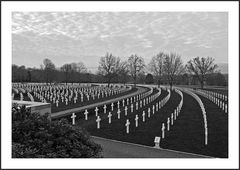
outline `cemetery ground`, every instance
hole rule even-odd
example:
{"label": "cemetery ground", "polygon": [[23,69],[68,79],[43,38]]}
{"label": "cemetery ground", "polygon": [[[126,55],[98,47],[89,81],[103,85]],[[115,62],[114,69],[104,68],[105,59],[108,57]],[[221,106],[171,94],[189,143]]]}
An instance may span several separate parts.
{"label": "cemetery ground", "polygon": [[[204,125],[201,110],[197,102],[189,95],[183,92],[183,107],[178,119],[171,128],[171,130],[165,133],[165,139],[161,139],[161,147],[163,148],[170,149],[209,156],[214,157],[220,157],[224,158],[228,157],[228,135],[227,131],[228,127],[227,119],[227,114],[225,113],[214,104],[203,97],[200,96],[206,106],[208,125],[209,141],[207,146],[204,145]],[[144,107],[125,116],[124,113],[121,113],[122,119],[117,119],[117,108],[112,113],[111,125],[108,121],[108,114],[104,114],[99,110],[101,114],[101,129],[96,129],[96,119],[94,109],[89,110],[89,120],[85,122],[83,113],[77,113],[76,125],[84,127],[91,135],[121,141],[133,143],[150,146],[154,146],[154,140],[155,136],[161,136],[162,123],[164,123],[177,106],[180,101],[180,96],[174,91],[172,91],[171,97],[165,106],[162,107],[159,112],[157,112],[149,118],[146,118],[146,122],[139,121],[138,127],[135,127],[134,122],[135,115],[138,114],[141,120],[141,114],[144,109],[147,113],[147,109],[152,105],[150,103]],[[126,130],[125,123],[128,118],[130,122],[130,133],[126,135]],[[166,90],[162,90],[161,96],[152,103],[162,100],[167,94]],[[119,109],[124,112],[124,108],[122,107]],[[69,121],[71,122],[70,116],[68,116]],[[107,112],[110,111],[109,105]],[[152,93],[155,94],[156,90]]]}
{"label": "cemetery ground", "polygon": [[[138,144],[153,147],[154,145],[154,139],[157,135],[161,137],[160,144],[161,148],[209,156],[211,157],[228,158],[228,112],[225,110],[220,108],[220,104],[215,101],[215,103],[211,101],[207,98],[193,90],[193,91],[202,101],[205,107],[207,117],[208,137],[208,144],[205,145],[204,123],[203,114],[198,102],[190,95],[179,88],[183,95],[182,106],[179,113],[174,114],[181,103],[181,95],[175,90],[167,91],[167,88],[162,88],[159,96],[158,95],[160,90],[154,87],[151,93],[142,98],[135,101],[135,99],[127,103],[126,98],[123,100],[116,102],[106,104],[106,112],[103,106],[99,106],[97,112],[95,107],[87,109],[88,113],[86,119],[85,111],[75,112],[76,118],[74,118],[75,126],[79,126],[84,128],[93,136],[120,141]],[[80,105],[74,104],[60,107],[57,109],[67,109],[79,106],[85,106],[98,101],[110,101],[115,98],[136,92],[135,88],[118,94],[94,101],[90,101]],[[219,93],[220,94],[228,95],[228,90],[214,89],[207,88],[205,90]],[[140,107],[140,102],[150,97],[151,96],[157,96],[147,103]],[[71,115],[67,115],[52,120],[67,118],[71,124],[73,122]],[[99,125],[99,129],[97,126],[97,115],[101,118]],[[167,102],[157,109],[158,105],[165,100]],[[224,106],[228,104],[227,101],[223,100]],[[129,128],[127,131],[127,122],[129,122]],[[149,93],[149,91],[145,91],[144,93]],[[170,98],[166,99],[168,95]],[[220,99],[220,97],[215,97]]]}

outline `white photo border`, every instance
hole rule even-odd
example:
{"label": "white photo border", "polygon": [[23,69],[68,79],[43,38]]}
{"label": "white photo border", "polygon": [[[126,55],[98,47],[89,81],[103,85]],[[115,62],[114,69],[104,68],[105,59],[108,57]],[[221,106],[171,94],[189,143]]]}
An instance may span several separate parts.
{"label": "white photo border", "polygon": [[[127,168],[132,169],[143,169],[173,168],[177,169],[181,168],[207,168],[211,169],[234,168],[239,168],[239,105],[239,64],[239,7],[238,2],[231,2],[223,1],[219,2],[215,1],[205,2],[199,1],[195,2],[177,1],[170,1],[166,2],[154,1],[146,2],[148,1],[114,1],[104,1],[100,2],[88,1],[69,1],[71,2],[63,1],[56,2],[51,1],[47,2],[35,1],[37,2],[29,1],[30,2],[24,1],[20,2],[14,1],[7,2],[3,0],[2,5],[2,33],[2,48],[1,79],[2,85],[1,106],[1,137],[2,149],[1,156],[2,168],[13,168],[17,169],[26,168],[34,168],[43,169],[48,168],[63,169],[87,169],[92,168],[96,169],[105,168],[114,168],[123,169]],[[87,12],[108,11],[114,12],[119,11],[136,11],[141,12],[145,11],[160,12],[177,12],[181,11],[196,12],[228,12],[229,22],[229,44],[228,42],[229,50],[229,114],[229,159],[165,159],[161,158],[157,159],[79,159],[12,159],[11,154],[11,82],[12,49],[11,32],[12,17],[11,13],[16,11],[23,12],[41,12],[39,11],[51,12],[55,11],[62,12],[76,12],[83,11]]]}

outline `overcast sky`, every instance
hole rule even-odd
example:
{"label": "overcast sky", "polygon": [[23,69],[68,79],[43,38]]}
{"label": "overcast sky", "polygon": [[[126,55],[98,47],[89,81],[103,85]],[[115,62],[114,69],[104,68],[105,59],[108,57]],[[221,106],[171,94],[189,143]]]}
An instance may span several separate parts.
{"label": "overcast sky", "polygon": [[228,13],[204,12],[199,12],[195,13],[187,12],[65,12],[40,12],[30,12],[24,13],[15,11],[12,15],[12,28],[13,64],[22,65],[29,67],[39,67],[45,57],[52,60],[58,68],[65,63],[77,62],[82,61],[90,69],[98,66],[99,57],[104,56],[106,52],[110,52],[114,55],[126,59],[132,54],[137,54],[143,57],[146,63],[150,62],[151,57],[160,51],[170,52],[176,52],[181,55],[185,64],[190,59],[197,56],[209,56],[214,58],[217,63],[228,63]]}

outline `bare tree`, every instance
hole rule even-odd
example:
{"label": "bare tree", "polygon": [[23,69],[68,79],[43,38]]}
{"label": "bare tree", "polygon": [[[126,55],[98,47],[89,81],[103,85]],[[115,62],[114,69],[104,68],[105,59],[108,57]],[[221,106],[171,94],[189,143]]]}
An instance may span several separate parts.
{"label": "bare tree", "polygon": [[195,74],[199,81],[201,85],[201,89],[202,87],[203,89],[204,83],[206,80],[206,75],[209,74],[216,72],[216,70],[218,66],[215,64],[214,63],[214,59],[210,57],[205,58],[203,57],[201,58],[197,57],[190,60],[189,60],[186,66],[187,70],[192,74]]}
{"label": "bare tree", "polygon": [[[64,71],[67,77],[70,77],[68,78],[67,79],[67,80],[73,83],[73,82],[77,82],[81,81],[81,74],[83,73],[87,73],[87,69],[84,64],[83,62],[74,63],[73,61],[73,63],[66,65],[65,68],[62,69],[66,71]],[[71,76],[68,76],[68,74],[71,74]]]}
{"label": "bare tree", "polygon": [[119,56],[118,58],[114,56],[110,53],[111,54],[107,53],[105,56],[100,58],[99,67],[98,66],[99,73],[107,78],[108,88],[110,84],[112,79],[113,79],[115,75],[116,76],[119,69],[120,60]]}
{"label": "bare tree", "polygon": [[140,75],[138,74],[142,72],[145,66],[143,58],[138,56],[135,54],[136,55],[132,55],[128,58],[129,66],[129,70],[132,77],[134,81],[134,85],[136,88],[136,84],[137,76]]}
{"label": "bare tree", "polygon": [[55,65],[54,64],[50,59],[46,58],[43,60],[43,65],[44,75],[46,83],[51,83],[53,81],[54,77],[54,73],[56,69]]}
{"label": "bare tree", "polygon": [[79,62],[76,64],[77,72],[80,73],[87,73],[87,69],[83,62]]}
{"label": "bare tree", "polygon": [[169,53],[171,54],[166,54],[164,60],[163,71],[164,69],[164,74],[168,75],[167,76],[167,77],[168,80],[171,90],[176,76],[181,74],[182,72],[183,74],[184,69],[181,58],[181,56],[175,53]]}
{"label": "bare tree", "polygon": [[119,66],[118,71],[119,78],[121,83],[125,84],[129,76],[129,74],[128,63],[125,61],[121,62],[120,62]]}
{"label": "bare tree", "polygon": [[72,65],[70,64],[64,64],[60,69],[63,73],[64,71],[65,76],[65,80],[66,84],[70,81],[70,75],[72,71]]}
{"label": "bare tree", "polygon": [[158,53],[156,56],[152,57],[152,58],[149,64],[149,69],[157,79],[158,87],[159,87],[161,82],[161,78],[163,74],[163,65],[165,54],[162,52]]}

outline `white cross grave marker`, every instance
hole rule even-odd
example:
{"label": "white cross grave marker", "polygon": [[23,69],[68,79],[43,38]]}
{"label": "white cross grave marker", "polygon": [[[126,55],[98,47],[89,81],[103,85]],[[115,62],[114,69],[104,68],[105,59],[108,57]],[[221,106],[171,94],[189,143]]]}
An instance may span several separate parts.
{"label": "white cross grave marker", "polygon": [[97,106],[95,109],[96,116],[98,116],[98,110],[99,110]]}
{"label": "white cross grave marker", "polygon": [[111,124],[111,119],[112,115],[110,111],[108,115],[109,120],[109,124]]}
{"label": "white cross grave marker", "polygon": [[76,116],[75,113],[72,113],[72,117],[71,115],[72,120],[72,124],[75,125],[75,120]]}
{"label": "white cross grave marker", "polygon": [[118,100],[117,104],[119,109],[120,102]]}
{"label": "white cross grave marker", "polygon": [[138,127],[138,119],[139,119],[137,114],[135,117],[135,126]]}
{"label": "white cross grave marker", "polygon": [[120,114],[121,112],[119,108],[117,112],[118,116],[118,119],[120,119]]}
{"label": "white cross grave marker", "polygon": [[125,116],[127,116],[127,110],[128,110],[127,106],[125,106]]}
{"label": "white cross grave marker", "polygon": [[103,108],[104,108],[104,113],[105,115],[106,111],[107,106],[105,104]]}
{"label": "white cross grave marker", "polygon": [[126,132],[128,135],[129,131],[129,127],[130,123],[128,119],[126,121],[125,127],[126,125]]}
{"label": "white cross grave marker", "polygon": [[97,124],[97,129],[100,129],[100,123],[101,119],[98,115],[96,120]]}
{"label": "white cross grave marker", "polygon": [[151,115],[151,111],[149,107],[148,109],[148,115],[149,119]]}
{"label": "white cross grave marker", "polygon": [[165,136],[165,125],[166,124],[162,123],[162,137],[164,140]]}
{"label": "white cross grave marker", "polygon": [[136,110],[138,110],[138,102],[136,102]]}
{"label": "white cross grave marker", "polygon": [[177,114],[176,116],[177,111],[175,109],[174,114],[174,120],[176,120]]}
{"label": "white cross grave marker", "polygon": [[84,113],[85,117],[85,120],[88,120],[88,113],[87,108]]}
{"label": "white cross grave marker", "polygon": [[142,121],[145,122],[145,111],[143,111],[142,118],[143,118]]}
{"label": "white cross grave marker", "polygon": [[133,112],[133,104],[131,104],[131,112]]}
{"label": "white cross grave marker", "polygon": [[58,107],[59,101],[57,99],[56,103],[56,107]]}
{"label": "white cross grave marker", "polygon": [[113,112],[113,110],[114,104],[112,102],[111,106]]}
{"label": "white cross grave marker", "polygon": [[168,116],[167,123],[167,129],[169,132],[170,128],[170,118]]}

